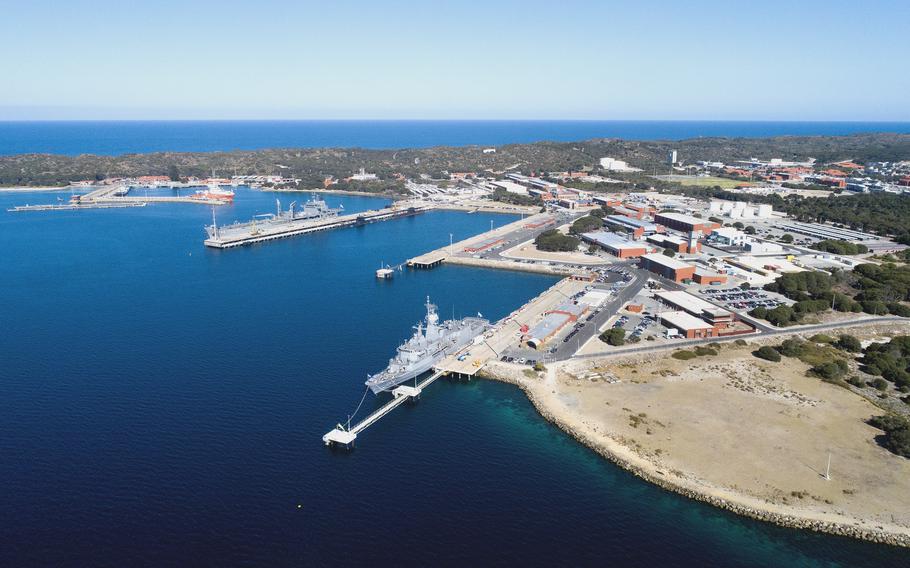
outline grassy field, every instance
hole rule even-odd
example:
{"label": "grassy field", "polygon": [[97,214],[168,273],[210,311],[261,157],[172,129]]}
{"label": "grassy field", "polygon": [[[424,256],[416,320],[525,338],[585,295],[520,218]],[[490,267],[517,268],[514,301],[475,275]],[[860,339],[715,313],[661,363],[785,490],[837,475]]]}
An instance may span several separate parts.
{"label": "grassy field", "polygon": [[[746,182],[711,176],[704,177],[686,176],[674,176],[669,177],[668,181],[674,181],[686,186],[709,187],[719,186],[723,189],[732,189],[738,186],[748,184]],[[667,180],[667,175],[663,177]]]}

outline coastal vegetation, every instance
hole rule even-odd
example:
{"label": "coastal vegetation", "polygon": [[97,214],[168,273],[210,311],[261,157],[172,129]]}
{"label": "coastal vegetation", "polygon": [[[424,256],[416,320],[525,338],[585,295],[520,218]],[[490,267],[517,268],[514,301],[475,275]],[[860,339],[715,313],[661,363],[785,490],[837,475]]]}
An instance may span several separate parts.
{"label": "coastal vegetation", "polygon": [[864,254],[868,252],[868,247],[862,244],[839,240],[822,240],[811,245],[811,249],[843,255],[851,255]]}
{"label": "coastal vegetation", "polygon": [[892,414],[873,417],[869,420],[869,424],[885,432],[879,443],[891,452],[906,458],[910,458],[910,420],[904,417]]}
{"label": "coastal vegetation", "polygon": [[[732,162],[737,160],[782,158],[799,160],[812,155],[821,162],[849,159],[860,161],[893,161],[910,159],[910,135],[876,133],[839,136],[744,138],[699,138],[677,141],[645,141],[610,139],[597,139],[575,142],[543,142],[497,146],[495,152],[484,152],[481,146],[470,146],[380,150],[356,148],[308,148],[221,152],[163,152],[114,156],[82,155],[24,154],[0,157],[0,185],[11,186],[64,185],[72,181],[152,175],[209,177],[214,169],[217,175],[254,175],[275,174],[300,179],[302,188],[322,187],[325,178],[344,180],[362,167],[384,180],[419,179],[422,173],[441,178],[447,172],[464,172],[484,175],[512,171],[528,174],[544,171],[601,171],[598,160],[605,156],[615,157],[645,171],[631,174],[607,173],[622,184],[602,184],[605,191],[640,189],[651,187],[683,189],[681,183],[654,179],[646,173],[663,169],[668,151],[674,149],[691,161],[700,160]],[[863,206],[869,196],[856,196],[858,202],[830,203],[824,199],[805,200],[818,202],[803,208],[805,215],[824,214],[832,221],[844,223],[866,223],[871,227],[884,220],[881,230],[888,231],[899,226],[900,211],[884,209],[886,216],[879,219]],[[689,187],[685,191],[700,192],[726,191],[716,187]],[[386,188],[398,191],[402,187],[396,184]]]}
{"label": "coastal vegetation", "polygon": [[891,383],[902,392],[910,392],[910,336],[898,336],[885,343],[872,343],[864,350],[861,360],[864,372],[870,375],[879,376]]}
{"label": "coastal vegetation", "polygon": [[910,318],[910,266],[903,264],[885,263],[880,265],[862,263],[849,272],[836,270],[829,272],[808,271],[784,274],[763,288],[769,291],[779,293],[795,302],[792,306],[781,305],[771,309],[759,306],[748,313],[754,317],[767,320],[771,324],[779,327],[798,323],[808,314],[822,313],[831,309],[841,312],[865,313],[873,315],[895,315]]}
{"label": "coastal vegetation", "polygon": [[[887,236],[893,236],[897,242],[910,245],[910,196],[884,192],[849,195],[833,195],[826,197],[803,197],[796,195],[782,197],[778,194],[764,195],[737,192],[715,188],[682,188],[678,190],[669,188],[665,191],[684,193],[689,196],[704,199],[718,199],[771,204],[775,210],[781,211],[800,221],[808,222],[831,223],[856,230]],[[788,239],[780,239],[784,242],[792,242],[792,236]]]}

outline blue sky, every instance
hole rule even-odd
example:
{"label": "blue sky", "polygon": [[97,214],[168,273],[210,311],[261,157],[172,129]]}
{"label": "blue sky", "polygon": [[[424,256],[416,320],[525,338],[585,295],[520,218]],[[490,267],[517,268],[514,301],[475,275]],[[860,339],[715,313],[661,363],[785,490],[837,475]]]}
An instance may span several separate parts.
{"label": "blue sky", "polygon": [[910,2],[902,1],[648,1],[351,1],[214,1],[0,0],[4,22],[0,63],[0,120],[45,119],[377,118],[830,120],[910,120],[910,32]]}

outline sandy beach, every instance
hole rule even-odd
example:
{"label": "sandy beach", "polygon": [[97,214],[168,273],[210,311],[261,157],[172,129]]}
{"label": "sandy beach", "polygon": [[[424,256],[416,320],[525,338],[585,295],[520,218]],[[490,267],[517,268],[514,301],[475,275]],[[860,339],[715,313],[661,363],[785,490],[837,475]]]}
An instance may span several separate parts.
{"label": "sandy beach", "polygon": [[[746,347],[726,343],[716,355],[682,361],[669,357],[670,350],[643,355],[563,362],[536,374],[521,366],[497,362],[483,370],[486,377],[519,385],[544,417],[618,465],[663,488],[754,518],[788,526],[910,547],[910,460],[892,454],[873,441],[881,432],[865,423],[868,418],[885,412],[851,390],[805,375],[808,366],[794,358],[775,363],[757,359],[750,354],[762,341],[753,338]],[[908,333],[907,325],[855,328],[850,332],[860,337],[884,339],[895,332]],[[829,453],[831,457],[830,479],[825,478]]]}

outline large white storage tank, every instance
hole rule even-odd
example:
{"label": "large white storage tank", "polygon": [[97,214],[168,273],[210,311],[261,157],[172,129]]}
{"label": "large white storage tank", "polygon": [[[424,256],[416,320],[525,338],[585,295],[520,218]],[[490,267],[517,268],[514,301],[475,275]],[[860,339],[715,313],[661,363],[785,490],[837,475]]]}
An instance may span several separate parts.
{"label": "large white storage tank", "polygon": [[772,205],[768,204],[759,204],[757,210],[757,216],[761,218],[768,218],[772,216],[773,209]]}
{"label": "large white storage tank", "polygon": [[721,212],[722,208],[722,202],[718,201],[711,201],[709,207],[709,211],[713,213]]}

